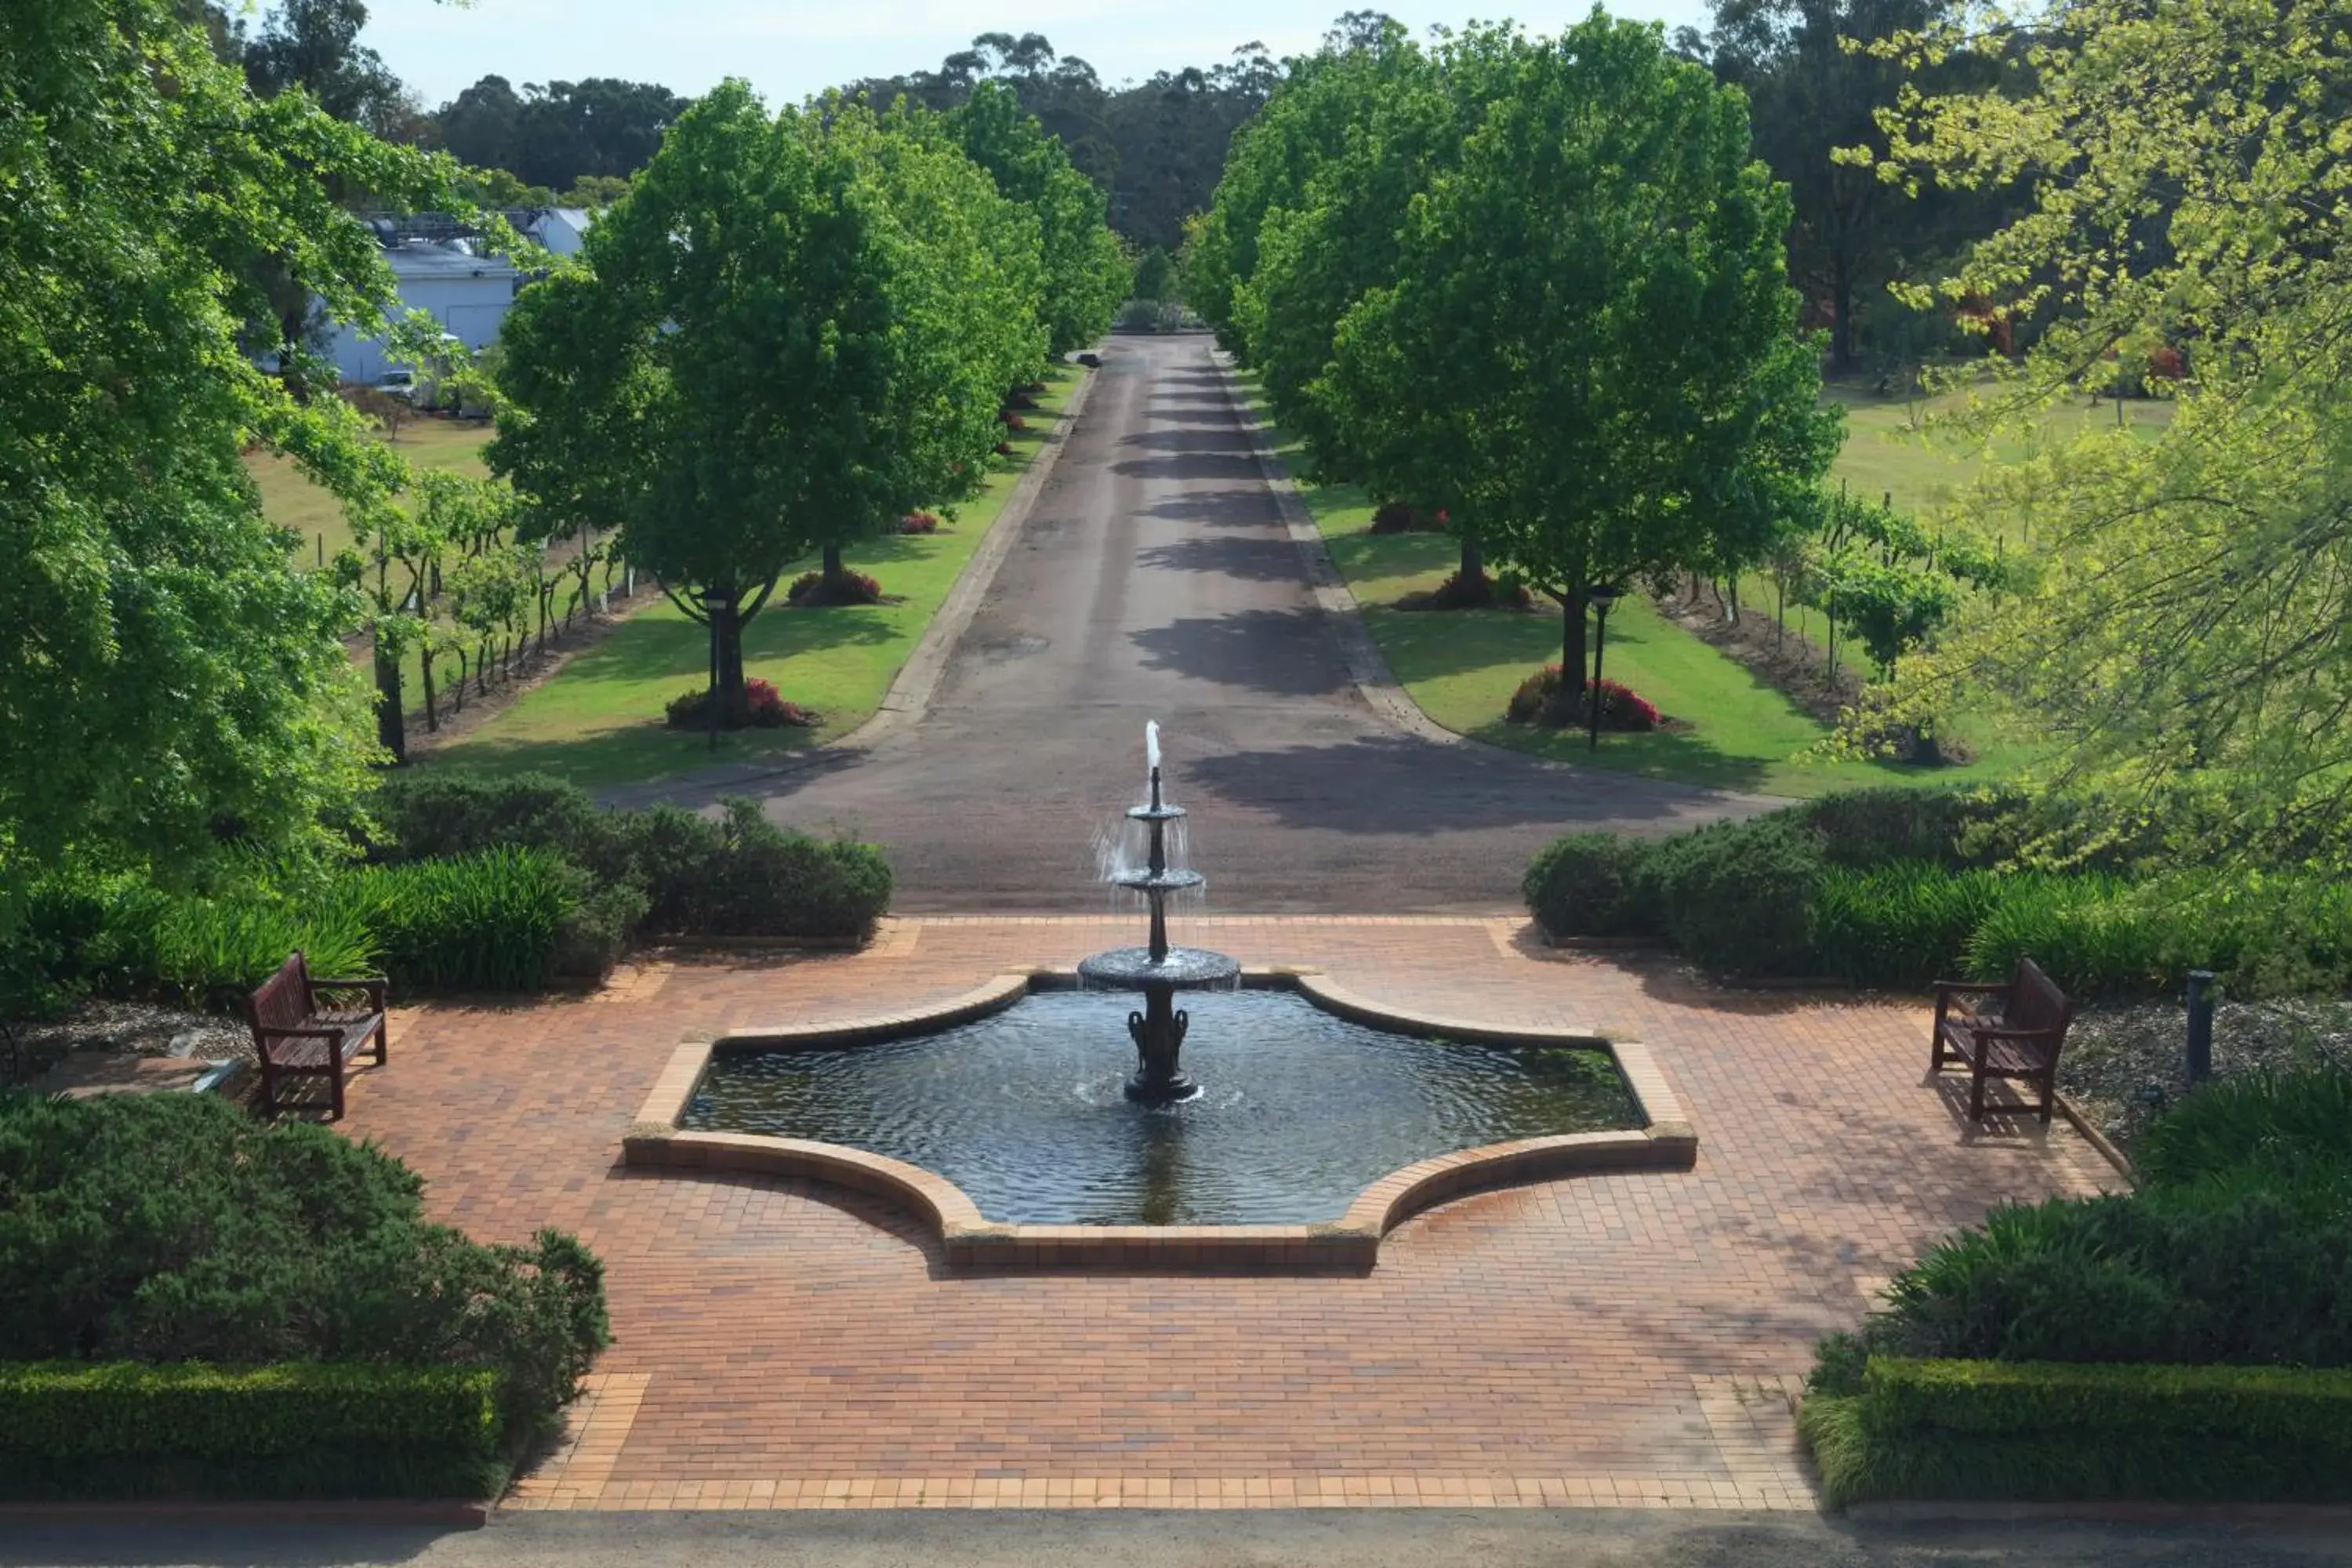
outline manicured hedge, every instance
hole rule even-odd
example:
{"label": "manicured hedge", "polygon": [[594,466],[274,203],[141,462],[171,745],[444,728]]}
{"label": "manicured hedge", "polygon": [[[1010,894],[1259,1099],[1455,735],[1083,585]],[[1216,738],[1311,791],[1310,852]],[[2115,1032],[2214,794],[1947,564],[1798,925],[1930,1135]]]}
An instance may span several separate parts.
{"label": "manicured hedge", "polygon": [[247,1369],[174,1363],[0,1363],[0,1497],[25,1499],[173,1497],[292,1498],[399,1496],[477,1498],[493,1494],[502,1483],[507,1449],[497,1372],[478,1368],[294,1363]]}
{"label": "manicured hedge", "polygon": [[1870,1358],[1856,1394],[1809,1396],[1800,1412],[1800,1428],[1820,1468],[1825,1498],[1832,1506],[1888,1499],[2093,1500],[2313,1501],[2352,1500],[2352,1372],[2273,1367],[2040,1363]]}

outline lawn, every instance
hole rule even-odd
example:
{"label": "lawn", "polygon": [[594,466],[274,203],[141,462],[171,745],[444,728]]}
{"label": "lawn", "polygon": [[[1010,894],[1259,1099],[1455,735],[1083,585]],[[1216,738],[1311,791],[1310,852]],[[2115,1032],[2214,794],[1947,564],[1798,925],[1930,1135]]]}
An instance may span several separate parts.
{"label": "lawn", "polygon": [[[265,514],[274,522],[304,536],[297,564],[306,567],[320,564],[353,539],[337,499],[305,478],[289,459],[268,452],[248,455],[247,464],[259,488]],[[417,468],[449,469],[476,478],[488,476],[480,454],[492,431],[487,423],[419,416],[405,423],[390,444]]]}
{"label": "lawn", "polygon": [[[877,577],[892,604],[803,611],[782,607],[782,589],[745,631],[746,675],[772,680],[784,698],[821,712],[819,726],[723,734],[714,753],[706,734],[668,730],[661,720],[666,702],[707,682],[708,633],[665,600],[620,625],[503,713],[436,754],[436,763],[502,771],[545,769],[592,787],[652,781],[722,763],[773,758],[840,738],[870,718],[1076,388],[1077,372],[1056,371],[1026,431],[1010,436],[1015,457],[1001,461],[983,494],[933,536],[894,536],[865,542],[846,552],[849,565]],[[815,563],[812,559],[788,571],[785,579]]]}
{"label": "lawn", "polygon": [[[1449,730],[1510,749],[1688,783],[1804,797],[1864,784],[1951,784],[1996,776],[2014,763],[2014,751],[1992,748],[1968,767],[1930,769],[1821,754],[1831,730],[1735,660],[1672,623],[1637,596],[1622,599],[1610,616],[1603,673],[1650,698],[1668,717],[1690,723],[1688,731],[1602,735],[1599,752],[1588,751],[1586,736],[1507,723],[1501,716],[1513,690],[1529,673],[1560,657],[1558,612],[1402,612],[1389,607],[1402,594],[1435,587],[1458,563],[1453,540],[1437,534],[1370,535],[1369,500],[1355,487],[1301,485],[1302,494],[1394,675],[1426,715]],[[1296,453],[1277,431],[1277,447],[1295,462]]]}
{"label": "lawn", "polygon": [[[1857,494],[1872,500],[1891,494],[1896,506],[1930,521],[1949,504],[1955,494],[1983,471],[1988,454],[1959,448],[1946,436],[1931,437],[1921,428],[1924,419],[1954,405],[1955,395],[1919,400],[1884,399],[1837,387],[1831,395],[1846,411],[1847,438],[1832,469],[1833,479],[1848,481]],[[2052,434],[2069,436],[2116,422],[2116,404],[2105,399],[2095,407],[2084,397],[2052,410],[2042,428]],[[2122,404],[2125,425],[2137,435],[2151,436],[2169,424],[2173,405],[2168,401],[2136,399]],[[2027,454],[2026,444],[2006,441],[1995,444],[1990,458],[2011,461]]]}

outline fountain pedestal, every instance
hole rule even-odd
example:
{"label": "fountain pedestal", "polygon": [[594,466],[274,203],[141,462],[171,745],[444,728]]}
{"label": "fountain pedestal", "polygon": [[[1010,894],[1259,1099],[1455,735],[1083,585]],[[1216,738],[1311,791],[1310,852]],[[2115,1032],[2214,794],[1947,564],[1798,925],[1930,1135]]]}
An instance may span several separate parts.
{"label": "fountain pedestal", "polygon": [[1176,990],[1229,988],[1237,982],[1240,964],[1223,953],[1171,946],[1167,938],[1165,903],[1170,893],[1198,888],[1205,881],[1199,872],[1167,866],[1165,824],[1186,816],[1182,809],[1162,802],[1160,772],[1155,761],[1150,771],[1150,803],[1127,811],[1128,817],[1147,824],[1150,837],[1147,867],[1140,872],[1123,872],[1110,879],[1117,884],[1143,893],[1150,907],[1147,946],[1110,950],[1082,960],[1077,970],[1087,985],[1142,992],[1145,1007],[1129,1015],[1129,1030],[1138,1051],[1139,1068],[1126,1086],[1127,1098],[1143,1104],[1164,1105],[1192,1098],[1200,1089],[1180,1070],[1179,1058],[1190,1015],[1173,1005]]}

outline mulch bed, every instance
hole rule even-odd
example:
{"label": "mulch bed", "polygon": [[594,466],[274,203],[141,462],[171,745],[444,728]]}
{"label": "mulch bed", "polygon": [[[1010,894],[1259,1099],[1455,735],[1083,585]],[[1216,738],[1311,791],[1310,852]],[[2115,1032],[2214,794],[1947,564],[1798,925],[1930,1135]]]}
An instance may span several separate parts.
{"label": "mulch bed", "polygon": [[[2088,1006],[2076,1016],[2060,1063],[2060,1088],[2094,1124],[2126,1152],[2154,1120],[2186,1095],[2186,1007],[2177,1000],[2121,1006]],[[2216,1079],[2251,1072],[2331,1065],[2352,1070],[2352,1001],[2292,999],[2247,1003],[2223,1002],[2216,1008],[2212,1058]]]}

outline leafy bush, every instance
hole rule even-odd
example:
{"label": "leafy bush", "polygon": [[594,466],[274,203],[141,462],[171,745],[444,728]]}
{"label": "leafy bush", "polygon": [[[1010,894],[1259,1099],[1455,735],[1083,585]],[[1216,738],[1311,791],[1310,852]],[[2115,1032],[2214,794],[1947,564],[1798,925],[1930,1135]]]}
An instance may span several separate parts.
{"label": "leafy bush", "polygon": [[1817,834],[1801,824],[1778,815],[1744,823],[1720,823],[1660,841],[1639,873],[1647,886],[1642,896],[1654,902],[1667,931],[1686,956],[1705,968],[1727,975],[1787,975],[1803,973],[1811,962],[1807,914],[1826,866]]}
{"label": "leafy bush", "polygon": [[[788,587],[786,604],[799,608],[824,605],[879,604],[883,592],[877,580],[869,574],[845,570],[838,582],[829,582],[823,571],[814,570],[797,576]],[[1011,447],[999,442],[997,450],[1003,455],[1010,455]]]}
{"label": "leafy bush", "polygon": [[[1588,681],[1580,689],[1578,702],[1571,710],[1562,700],[1563,679],[1559,665],[1550,665],[1524,679],[1515,690],[1507,706],[1506,719],[1514,723],[1540,723],[1563,726],[1588,723],[1586,702],[1592,689]],[[1657,708],[1620,683],[1604,679],[1599,686],[1601,727],[1607,731],[1640,732],[1654,730],[1663,719]]]}
{"label": "leafy bush", "polygon": [[[1952,871],[1927,861],[1894,861],[1863,872],[1832,863],[1818,883],[1811,908],[1811,942],[1824,971],[1853,984],[1920,988],[1937,978],[1957,975],[1970,936],[1999,904],[2013,880],[1986,870]],[[1824,855],[1834,854],[1835,836],[1824,833]]]}
{"label": "leafy bush", "polygon": [[502,1479],[506,1445],[495,1371],[477,1368],[295,1363],[228,1370],[198,1363],[0,1363],[0,1497],[23,1499],[226,1496],[244,1498],[480,1497],[495,1492]]}
{"label": "leafy bush", "polygon": [[16,1358],[82,1362],[349,1362],[488,1368],[499,1373],[501,1422],[520,1438],[545,1429],[607,1337],[599,1262],[572,1237],[542,1230],[530,1247],[486,1247],[423,1219],[419,1179],[387,1154],[308,1123],[265,1127],[215,1097],[156,1095],[49,1100],[0,1096],[0,1341]]}
{"label": "leafy bush", "polygon": [[936,533],[941,526],[940,520],[933,513],[924,510],[918,510],[903,515],[894,529],[897,533],[902,535],[929,535]]}
{"label": "leafy bush", "polygon": [[2135,1163],[2144,1181],[2157,1186],[2177,1186],[2256,1172],[2283,1184],[2299,1184],[2312,1177],[2352,1171],[2352,1072],[2325,1068],[2285,1073],[2254,1073],[2223,1079],[2195,1090],[2151,1128],[2135,1150]]}
{"label": "leafy bush", "polygon": [[731,798],[722,803],[726,816],[719,824],[670,806],[632,814],[640,865],[651,871],[647,929],[666,934],[717,936],[865,936],[887,909],[893,878],[878,849],[845,840],[821,840],[779,828],[763,818],[757,802]]}
{"label": "leafy bush", "polygon": [[[753,728],[809,727],[821,721],[816,712],[782,699],[773,683],[760,678],[748,678],[744,683],[744,726]],[[672,700],[666,707],[666,722],[670,728],[700,729],[709,726],[710,694],[707,688],[688,691]]]}
{"label": "leafy bush", "polygon": [[2007,978],[2021,957],[2031,957],[2069,994],[2075,997],[2148,994],[2166,988],[2171,956],[2184,945],[2150,900],[2128,898],[2126,885],[2101,874],[2036,878],[2011,885],[1968,938],[1965,968],[1969,975],[1987,982]]}
{"label": "leafy bush", "polygon": [[[358,921],[377,942],[385,972],[403,989],[512,991],[542,987],[553,971],[558,949],[580,903],[577,881],[562,860],[546,850],[509,846],[464,856],[358,868],[337,879],[333,902]],[[312,955],[315,972],[353,973],[326,968]]]}
{"label": "leafy bush", "polygon": [[1601,832],[1565,835],[1539,851],[1522,879],[1522,893],[1528,906],[1550,936],[1664,937],[1664,913],[1656,905],[1654,886],[1642,872],[1654,846],[1649,842]]}
{"label": "leafy bush", "polygon": [[2321,1500],[2352,1497],[2352,1374],[2269,1367],[2019,1365],[2011,1363],[1872,1358],[1854,1394],[1807,1399],[1800,1413],[1800,1430],[1812,1449],[1832,1506],[1869,1500],[1935,1498]]}
{"label": "leafy bush", "polygon": [[113,966],[142,990],[157,984],[191,999],[217,1005],[234,1005],[275,973],[293,951],[303,951],[314,973],[346,978],[376,973],[383,944],[360,909],[346,904],[266,900],[258,897],[235,900],[170,899],[143,888],[127,885],[117,899],[104,940]]}
{"label": "leafy bush", "polygon": [[1368,531],[1377,535],[1416,531],[1443,532],[1448,528],[1450,521],[1444,509],[1423,510],[1402,502],[1388,501],[1377,507],[1368,526]]}
{"label": "leafy bush", "polygon": [[2014,823],[2024,804],[2021,796],[2000,791],[1964,793],[1951,790],[1874,786],[1834,793],[1788,809],[1787,814],[1819,832],[1829,861],[1846,868],[1868,869],[1896,862],[1928,863],[1952,870],[1988,867],[2007,857],[2013,847]]}

